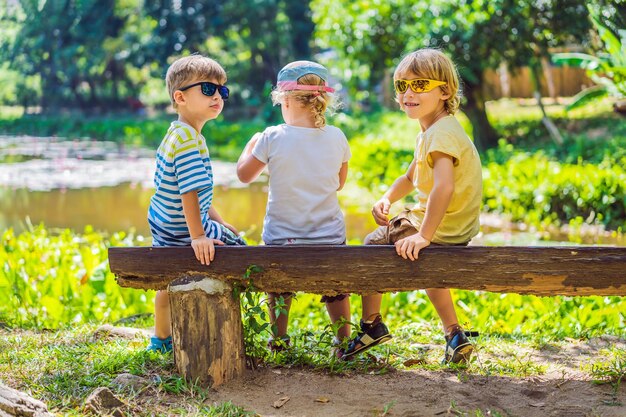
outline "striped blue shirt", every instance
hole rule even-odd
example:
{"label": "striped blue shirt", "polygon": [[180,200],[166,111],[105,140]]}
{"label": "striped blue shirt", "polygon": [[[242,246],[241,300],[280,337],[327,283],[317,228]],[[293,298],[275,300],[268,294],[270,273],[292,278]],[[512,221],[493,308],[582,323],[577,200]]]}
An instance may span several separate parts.
{"label": "striped blue shirt", "polygon": [[154,180],[155,186],[155,193],[151,199],[148,214],[148,219],[153,239],[153,246],[178,246],[191,244],[191,239],[183,211],[181,195],[195,190],[198,194],[201,218],[205,233],[209,238],[220,239],[222,233],[216,222],[210,220],[208,213],[213,197],[213,176],[209,152],[204,137],[192,127],[180,121],[173,121],[157,151],[156,160],[156,168]]}

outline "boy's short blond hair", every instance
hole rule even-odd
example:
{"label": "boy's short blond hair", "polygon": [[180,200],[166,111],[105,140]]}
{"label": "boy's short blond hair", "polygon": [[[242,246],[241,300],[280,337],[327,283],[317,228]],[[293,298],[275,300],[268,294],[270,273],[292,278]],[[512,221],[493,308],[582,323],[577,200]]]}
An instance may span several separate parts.
{"label": "boy's short blond hair", "polygon": [[459,78],[456,67],[452,60],[446,55],[437,49],[425,48],[413,52],[404,57],[394,71],[394,81],[398,79],[405,79],[413,76],[446,82],[446,84],[440,87],[444,94],[449,94],[449,98],[445,100],[444,107],[449,114],[455,114],[459,107],[461,99],[461,94],[459,88]]}
{"label": "boy's short blond hair", "polygon": [[200,55],[192,55],[180,58],[173,62],[168,69],[166,75],[166,84],[172,105],[176,110],[177,106],[173,96],[175,91],[184,87],[192,81],[205,79],[210,80],[214,80],[223,85],[227,80],[226,73],[222,66],[213,59]]}

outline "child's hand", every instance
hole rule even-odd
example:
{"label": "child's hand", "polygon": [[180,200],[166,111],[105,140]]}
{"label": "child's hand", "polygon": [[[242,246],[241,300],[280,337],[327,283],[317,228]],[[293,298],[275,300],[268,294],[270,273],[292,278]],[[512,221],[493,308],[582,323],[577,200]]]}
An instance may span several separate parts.
{"label": "child's hand", "polygon": [[191,245],[196,257],[201,263],[203,265],[209,265],[212,260],[213,262],[215,252],[214,245],[225,245],[222,241],[215,239],[210,239],[205,236],[201,236],[192,240]]}
{"label": "child's hand", "polygon": [[420,250],[430,245],[431,242],[425,238],[419,233],[415,234],[399,240],[395,244],[397,254],[405,259],[409,259],[413,261],[418,259],[418,255]]}
{"label": "child's hand", "polygon": [[388,217],[391,204],[388,198],[383,198],[376,202],[371,211],[375,221],[378,225],[383,226],[388,226],[389,222]]}

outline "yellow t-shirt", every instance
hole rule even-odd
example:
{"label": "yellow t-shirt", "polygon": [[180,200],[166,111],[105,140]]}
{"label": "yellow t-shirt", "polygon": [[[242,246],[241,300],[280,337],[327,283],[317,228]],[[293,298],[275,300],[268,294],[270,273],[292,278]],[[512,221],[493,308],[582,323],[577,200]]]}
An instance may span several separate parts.
{"label": "yellow t-shirt", "polygon": [[479,218],[482,193],[482,173],[480,159],[476,148],[455,117],[450,115],[439,120],[424,132],[419,133],[414,157],[416,162],[416,167],[413,182],[418,192],[418,202],[411,210],[408,217],[415,227],[419,229],[423,221],[429,196],[433,187],[433,161],[430,153],[437,151],[444,153],[453,157],[454,171],[454,193],[445,214],[432,239],[433,243],[448,244],[456,244],[469,242],[479,231]]}

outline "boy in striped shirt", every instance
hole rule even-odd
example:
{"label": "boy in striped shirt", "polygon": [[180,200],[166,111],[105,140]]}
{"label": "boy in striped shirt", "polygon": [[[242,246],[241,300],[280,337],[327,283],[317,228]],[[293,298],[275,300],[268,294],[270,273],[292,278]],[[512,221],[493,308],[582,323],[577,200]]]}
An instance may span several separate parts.
{"label": "boy in striped shirt", "polygon": [[[219,116],[230,91],[223,85],[227,78],[224,69],[214,60],[198,55],[192,55],[176,60],[169,68],[166,75],[166,83],[172,104],[178,114],[178,120],[172,122],[156,153],[155,193],[151,199],[148,215],[148,219],[153,239],[153,246],[191,246],[197,259],[204,265],[209,265],[214,258],[214,245],[246,245],[235,228],[224,221],[212,205],[213,193],[213,174],[207,145],[201,131],[206,122]],[[155,298],[155,333],[147,350],[167,352],[172,350],[169,298],[166,291],[158,291]]]}

